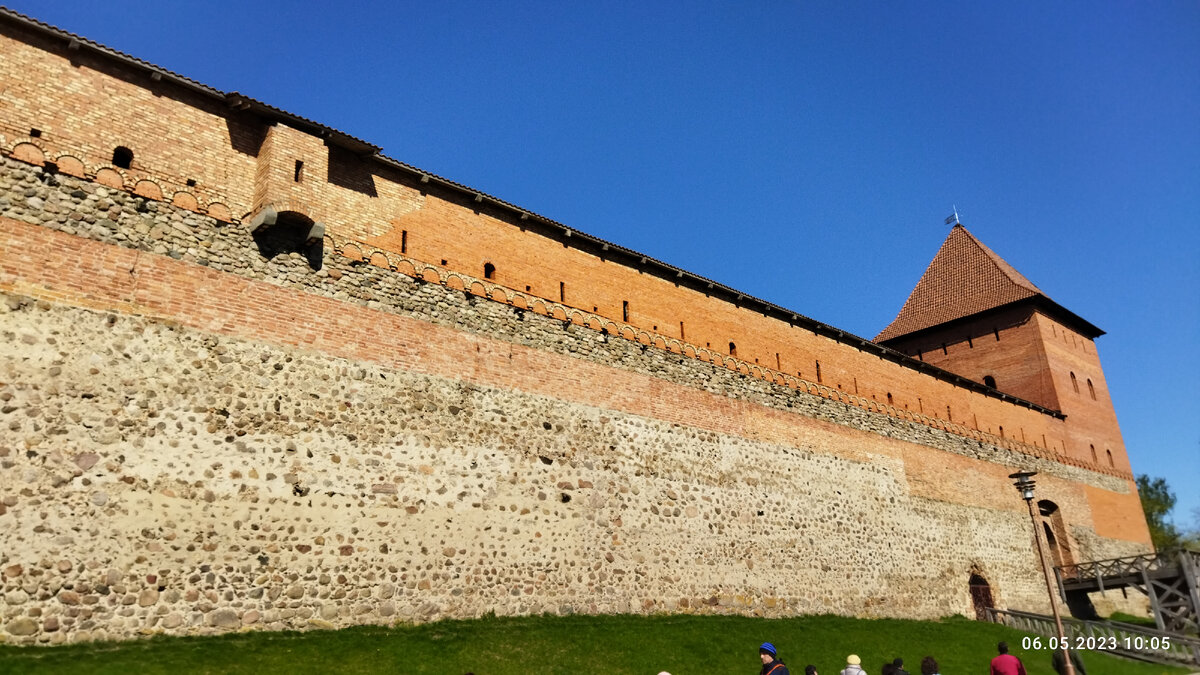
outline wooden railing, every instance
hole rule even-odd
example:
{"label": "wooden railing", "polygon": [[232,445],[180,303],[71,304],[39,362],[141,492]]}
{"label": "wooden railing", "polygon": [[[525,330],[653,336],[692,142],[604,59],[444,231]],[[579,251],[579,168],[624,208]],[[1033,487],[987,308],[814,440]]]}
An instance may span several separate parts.
{"label": "wooden railing", "polygon": [[[1178,558],[1173,554],[1160,554],[1154,553],[1066,565],[1058,567],[1064,582],[1126,577],[1141,577],[1143,571],[1150,573],[1165,571],[1178,565]],[[1200,562],[1200,553],[1185,551],[1184,553],[1195,557],[1196,561]]]}
{"label": "wooden railing", "polygon": [[[1071,649],[1113,653],[1137,659],[1175,665],[1200,665],[1200,639],[1193,637],[1125,624],[1087,621],[1063,618],[1064,631]],[[986,608],[984,612],[989,621],[1048,638],[1057,638],[1057,632],[1053,617],[1020,611]],[[1043,646],[1050,652],[1050,645],[1047,641]]]}

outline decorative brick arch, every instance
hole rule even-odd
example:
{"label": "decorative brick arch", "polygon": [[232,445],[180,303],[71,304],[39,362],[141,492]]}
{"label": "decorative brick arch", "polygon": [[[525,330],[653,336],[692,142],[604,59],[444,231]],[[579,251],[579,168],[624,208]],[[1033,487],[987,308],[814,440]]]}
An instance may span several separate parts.
{"label": "decorative brick arch", "polygon": [[406,259],[397,260],[396,267],[396,271],[407,276],[412,277],[416,277],[416,270],[414,265]]}
{"label": "decorative brick arch", "polygon": [[199,210],[199,203],[196,197],[188,191],[181,191],[174,192],[171,201],[172,204],[181,208],[193,211]]}
{"label": "decorative brick arch", "polygon": [[214,202],[209,204],[206,210],[207,215],[217,220],[224,222],[232,222],[232,213],[228,206],[219,202]]}
{"label": "decorative brick arch", "polygon": [[361,262],[363,259],[363,254],[358,245],[352,243],[348,244],[345,244],[339,252],[343,256],[348,258],[353,261]]}
{"label": "decorative brick arch", "polygon": [[64,154],[59,156],[55,161],[60,173],[83,179],[86,175],[86,168],[83,162],[76,157],[68,154]]}
{"label": "decorative brick arch", "polygon": [[371,265],[385,269],[391,269],[392,267],[391,261],[385,253],[378,250],[370,254],[368,261]]}
{"label": "decorative brick arch", "polygon": [[11,156],[20,161],[39,166],[44,165],[45,159],[45,153],[42,148],[30,141],[26,141],[15,144],[11,152]]}
{"label": "decorative brick arch", "polygon": [[133,186],[133,194],[157,201],[163,201],[163,191],[160,185],[156,182],[150,179],[141,179]]}
{"label": "decorative brick arch", "polygon": [[98,169],[95,174],[95,182],[105,186],[117,189],[124,189],[124,178],[122,174],[114,168],[109,166],[105,166]]}

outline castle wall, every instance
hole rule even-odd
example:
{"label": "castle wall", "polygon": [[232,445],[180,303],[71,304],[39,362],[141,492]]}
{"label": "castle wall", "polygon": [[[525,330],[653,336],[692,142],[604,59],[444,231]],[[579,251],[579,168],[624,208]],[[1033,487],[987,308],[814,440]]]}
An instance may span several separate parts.
{"label": "castle wall", "polygon": [[1146,549],[1145,522],[1113,520],[1137,503],[1129,478],[1073,465],[1054,454],[982,435],[970,436],[827,389],[790,386],[651,343],[601,332],[595,315],[569,320],[561,307],[500,296],[476,278],[413,270],[412,276],[352,259],[330,246],[317,273],[298,254],[263,260],[245,227],[68,176],[52,177],[28,164],[5,158],[0,170],[0,485],[0,634],[12,640],[54,642],[166,632],[192,634],[252,627],[275,629],[536,612],[733,612],[773,616],[826,612],[872,616],[934,617],[971,611],[966,581],[973,571],[987,577],[1001,606],[1045,611],[1026,512],[1006,476],[1017,466],[1039,470],[1039,495],[1060,504],[1084,558],[1114,557]]}
{"label": "castle wall", "polygon": [[[278,122],[270,125],[220,101],[82,50],[7,26],[8,35],[0,37],[0,76],[14,84],[0,148],[28,162],[55,161],[61,171],[179,205],[224,221],[241,222],[266,205],[297,211],[326,225],[331,244],[342,253],[413,273],[431,266],[436,277],[481,278],[488,262],[497,269],[489,292],[529,305],[544,299],[577,316],[596,316],[615,334],[644,335],[646,342],[800,387],[823,388],[891,409],[893,417],[926,419],[962,434],[1003,437],[993,442],[1025,444],[1034,455],[1049,449],[1076,464],[1128,475],[1127,462],[1095,464],[1081,449],[1084,435],[1059,418],[966,388],[860,349],[851,338],[834,339],[683,284],[681,279],[573,246],[570,239],[490,204],[421,181],[416,175],[360,158],[318,137]],[[118,169],[108,164],[117,145],[134,150],[132,169]],[[35,127],[43,133],[37,138],[26,136]]]}
{"label": "castle wall", "polygon": [[[995,312],[967,321],[896,340],[896,348],[923,361],[979,382],[987,375],[993,375],[999,390],[1063,412],[1068,422],[1061,426],[1065,436],[1033,436],[1037,431],[1008,427],[1004,436],[1016,434],[1020,440],[1046,446],[1077,461],[1127,472],[1132,472],[1094,342],[1040,312],[1027,308],[1016,308]],[[990,433],[999,433],[999,428],[990,426],[984,428]]]}
{"label": "castle wall", "polygon": [[951,326],[924,331],[916,335],[897,338],[892,343],[897,350],[925,362],[982,383],[989,374],[995,379],[997,389],[1054,410],[1060,409],[1057,393],[1047,373],[1048,365],[1038,324],[1032,320],[1033,309],[1023,307],[991,312],[984,316],[957,322]]}
{"label": "castle wall", "polygon": [[1095,343],[1048,317],[1038,316],[1038,326],[1045,344],[1046,353],[1056,390],[1060,392],[1061,409],[1072,421],[1068,428],[1070,441],[1079,455],[1091,461],[1094,448],[1096,463],[1123,471],[1132,471],[1103,373]]}

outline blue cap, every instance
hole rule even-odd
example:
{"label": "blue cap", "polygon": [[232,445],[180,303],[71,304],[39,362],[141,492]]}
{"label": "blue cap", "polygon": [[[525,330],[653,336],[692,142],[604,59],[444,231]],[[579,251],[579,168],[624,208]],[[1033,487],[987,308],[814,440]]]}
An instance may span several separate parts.
{"label": "blue cap", "polygon": [[777,656],[777,651],[775,647],[772,643],[766,642],[760,646],[759,651],[767,653],[773,656]]}

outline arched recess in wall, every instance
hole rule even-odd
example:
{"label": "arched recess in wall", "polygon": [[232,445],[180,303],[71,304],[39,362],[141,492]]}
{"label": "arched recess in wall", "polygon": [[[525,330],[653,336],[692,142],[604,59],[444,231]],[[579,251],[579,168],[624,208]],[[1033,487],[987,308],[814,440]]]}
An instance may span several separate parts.
{"label": "arched recess in wall", "polygon": [[14,159],[39,166],[44,165],[45,155],[42,149],[32,143],[24,142],[16,145],[13,149],[11,154]]}
{"label": "arched recess in wall", "polygon": [[985,375],[983,378],[984,385],[994,389],[996,388],[996,382],[995,378],[991,375]]}
{"label": "arched recess in wall", "polygon": [[153,181],[147,179],[143,179],[134,184],[134,194],[153,200],[160,201],[163,199],[163,192],[160,186]]}
{"label": "arched recess in wall", "polygon": [[171,202],[175,206],[189,210],[196,211],[199,207],[199,203],[195,196],[188,192],[184,191],[178,191],[173,194]]}
{"label": "arched recess in wall", "polygon": [[1050,551],[1053,566],[1073,565],[1075,561],[1071,547],[1067,529],[1060,509],[1057,504],[1049,500],[1039,500],[1038,505],[1044,532]]}
{"label": "arched recess in wall", "polygon": [[62,155],[57,158],[56,162],[59,172],[72,176],[80,178],[85,177],[86,169],[82,161],[75,157],[70,155]]}
{"label": "arched recess in wall", "polygon": [[1086,381],[1090,396],[1092,400],[1096,400],[1096,395],[1094,386],[1092,382],[1089,377]]}
{"label": "arched recess in wall", "polygon": [[985,609],[994,607],[994,602],[989,583],[986,579],[978,574],[971,574],[969,581],[969,589],[973,607],[975,612],[976,619],[980,621],[984,621],[988,620]]}
{"label": "arched recess in wall", "polygon": [[320,270],[323,260],[324,228],[306,215],[295,211],[276,212],[268,206],[251,220],[252,236],[262,256],[269,259],[292,253],[298,253],[303,256],[312,270]]}
{"label": "arched recess in wall", "polygon": [[1070,372],[1070,378],[1074,393],[1079,394],[1079,389],[1078,382],[1076,376],[1073,372]]}

